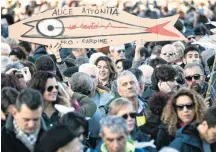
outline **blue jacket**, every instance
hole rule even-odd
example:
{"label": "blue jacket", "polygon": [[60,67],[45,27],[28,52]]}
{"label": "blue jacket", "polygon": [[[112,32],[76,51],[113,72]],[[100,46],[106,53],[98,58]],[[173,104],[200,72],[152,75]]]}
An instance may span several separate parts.
{"label": "blue jacket", "polygon": [[[177,131],[175,140],[169,145],[169,146],[178,150],[181,152],[204,152],[202,145],[202,140],[199,135],[199,133],[197,129],[198,123],[193,123],[188,125],[187,125]],[[214,143],[209,146],[211,146],[211,150],[212,152],[216,152],[216,143]]]}

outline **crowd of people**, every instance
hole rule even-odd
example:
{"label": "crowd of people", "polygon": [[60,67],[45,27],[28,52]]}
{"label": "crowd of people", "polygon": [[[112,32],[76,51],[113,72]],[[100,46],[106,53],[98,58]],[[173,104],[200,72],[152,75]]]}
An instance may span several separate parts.
{"label": "crowd of people", "polygon": [[[54,0],[50,1],[42,0],[35,1],[7,0],[1,10],[1,123],[1,151],[6,152],[158,152],[216,152],[216,48],[208,47],[192,43],[199,41],[203,36],[216,34],[209,31],[214,27],[206,23],[210,20],[216,20],[216,1],[193,0],[187,1],[168,1],[164,2],[147,0],[133,1],[125,0],[88,2],[84,0],[79,1],[67,0]],[[119,7],[125,11],[134,15],[145,18],[160,18],[180,14],[179,18],[174,26],[186,37],[185,41],[168,41],[139,43],[139,41],[100,48],[52,48],[43,45],[17,40],[8,35],[8,26],[47,10],[59,7],[76,7],[86,5],[96,6],[100,4]]]}

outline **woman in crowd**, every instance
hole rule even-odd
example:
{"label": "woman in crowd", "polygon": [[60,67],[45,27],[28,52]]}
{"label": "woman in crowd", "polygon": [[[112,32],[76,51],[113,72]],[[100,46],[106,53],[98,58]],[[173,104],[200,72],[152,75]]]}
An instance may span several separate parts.
{"label": "woman in crowd", "polygon": [[[141,142],[150,141],[150,139],[148,135],[144,133],[141,132],[136,126],[136,112],[134,108],[134,107],[130,101],[124,98],[118,98],[114,100],[113,100],[109,107],[109,115],[116,115],[124,118],[126,121],[128,129],[129,139],[131,139],[135,141]],[[154,149],[150,148],[149,149],[150,151],[154,151]]]}
{"label": "woman in crowd", "polygon": [[43,97],[45,104],[43,115],[43,117],[47,126],[47,127],[51,127],[56,124],[59,118],[59,114],[57,110],[55,109],[54,104],[59,104],[60,102],[61,101],[57,100],[58,90],[58,85],[56,79],[53,74],[52,74],[48,72],[40,71],[36,73],[35,73],[31,79],[27,84],[29,88],[32,88],[37,90],[40,91]]}
{"label": "woman in crowd", "polygon": [[132,66],[132,61],[127,59],[121,59],[117,60],[115,64],[116,64],[116,67],[118,74],[120,73],[124,70],[130,69]]}
{"label": "woman in crowd", "polygon": [[99,71],[99,83],[103,86],[105,86],[110,89],[111,88],[111,84],[116,78],[117,74],[114,63],[113,62],[108,56],[103,56],[99,57],[95,62],[95,65],[98,67]]}
{"label": "woman in crowd", "polygon": [[201,96],[194,91],[185,88],[181,88],[183,89],[178,90],[176,94],[171,97],[164,109],[162,115],[161,119],[163,123],[159,126],[159,128],[156,141],[156,145],[158,149],[162,148],[164,146],[168,146],[170,142],[174,139],[176,131],[183,126],[193,122],[201,122],[203,118],[204,112],[206,110],[206,106]]}
{"label": "woman in crowd", "polygon": [[15,47],[17,48],[12,48],[12,50],[9,55],[10,59],[10,60],[12,64],[25,61],[26,59],[26,53],[24,48],[20,47]]}

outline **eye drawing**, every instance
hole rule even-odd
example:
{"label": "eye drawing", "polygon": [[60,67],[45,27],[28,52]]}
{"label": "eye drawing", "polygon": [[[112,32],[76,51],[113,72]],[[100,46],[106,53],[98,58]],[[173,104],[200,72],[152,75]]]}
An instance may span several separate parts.
{"label": "eye drawing", "polygon": [[64,32],[64,26],[61,20],[55,19],[43,19],[45,20],[41,20],[37,23],[36,28],[38,32],[39,33],[43,36],[48,37],[54,37],[61,36]]}

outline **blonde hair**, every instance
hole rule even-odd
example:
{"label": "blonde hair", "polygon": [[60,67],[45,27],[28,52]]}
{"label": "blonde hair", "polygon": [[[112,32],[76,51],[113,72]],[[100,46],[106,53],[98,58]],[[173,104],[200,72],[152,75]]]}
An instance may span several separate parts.
{"label": "blonde hair", "polygon": [[117,114],[119,111],[127,106],[131,106],[134,110],[134,108],[132,104],[128,99],[124,98],[116,98],[118,99],[113,100],[109,106],[109,114],[112,115],[117,115]]}
{"label": "blonde hair", "polygon": [[181,122],[180,121],[178,118],[178,117],[175,106],[176,104],[177,99],[181,96],[187,96],[193,101],[194,105],[195,116],[194,117],[194,122],[201,122],[203,119],[205,110],[207,108],[202,97],[196,92],[190,89],[185,88],[181,88],[177,93],[172,96],[163,110],[162,116],[161,119],[163,122],[163,123],[167,125],[168,129],[168,133],[171,135],[175,135],[176,132]]}

